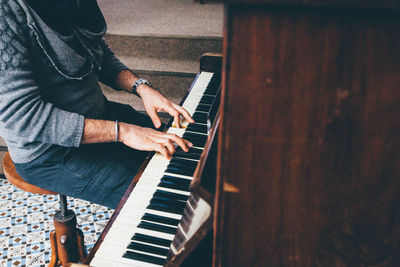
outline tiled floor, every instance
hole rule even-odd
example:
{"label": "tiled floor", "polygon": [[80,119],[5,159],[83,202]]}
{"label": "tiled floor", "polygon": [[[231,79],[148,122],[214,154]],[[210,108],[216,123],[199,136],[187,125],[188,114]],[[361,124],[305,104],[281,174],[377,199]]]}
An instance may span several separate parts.
{"label": "tiled floor", "polygon": [[[12,185],[0,174],[0,267],[35,266],[46,266],[50,260],[50,243],[49,238],[50,232],[53,228],[53,221],[52,216],[59,207],[58,202],[58,197],[53,195],[40,195],[28,193],[20,190]],[[78,226],[83,232],[86,249],[90,250],[93,246],[108,220],[114,211],[105,207],[78,199],[68,198],[68,207],[74,210],[77,215]]]}

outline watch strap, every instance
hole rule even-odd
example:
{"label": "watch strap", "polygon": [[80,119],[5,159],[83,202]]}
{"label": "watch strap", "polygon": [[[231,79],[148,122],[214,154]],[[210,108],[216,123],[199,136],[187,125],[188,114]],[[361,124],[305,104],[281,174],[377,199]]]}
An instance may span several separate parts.
{"label": "watch strap", "polygon": [[142,84],[145,84],[150,86],[151,88],[152,86],[152,84],[150,82],[143,78],[140,78],[136,80],[132,87],[133,94],[134,93],[138,95],[137,90],[138,86]]}

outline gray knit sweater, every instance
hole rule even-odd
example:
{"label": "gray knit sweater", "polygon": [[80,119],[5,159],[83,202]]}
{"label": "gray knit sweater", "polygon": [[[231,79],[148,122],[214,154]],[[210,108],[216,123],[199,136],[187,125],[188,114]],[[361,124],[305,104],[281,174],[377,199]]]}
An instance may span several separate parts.
{"label": "gray knit sweater", "polygon": [[[104,19],[99,9],[93,11],[104,24],[104,29],[97,33],[88,33],[89,36],[97,35],[98,39],[93,46],[93,37],[90,42],[85,41],[85,32],[77,30],[70,36],[62,36],[49,28],[31,8],[22,0],[0,0],[0,134],[5,140],[14,163],[26,163],[36,158],[42,154],[52,145],[57,145],[71,147],[78,147],[82,136],[84,124],[84,118],[101,118],[104,114],[104,103],[105,99],[99,87],[99,80],[110,85],[119,72],[128,68],[117,59],[102,38],[106,29]],[[73,48],[76,41],[80,42],[85,50],[84,55],[77,53]]]}

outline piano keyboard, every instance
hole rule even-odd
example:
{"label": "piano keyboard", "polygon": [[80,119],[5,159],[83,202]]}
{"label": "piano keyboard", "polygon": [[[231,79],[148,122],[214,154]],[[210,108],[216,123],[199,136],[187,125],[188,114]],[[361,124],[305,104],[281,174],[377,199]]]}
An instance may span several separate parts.
{"label": "piano keyboard", "polygon": [[218,76],[208,72],[200,72],[193,84],[192,88],[182,105],[194,119],[195,123],[182,122],[183,128],[169,128],[167,132],[176,134],[195,144],[187,153],[178,147],[170,160],[157,153],[153,156],[110,229],[93,258],[90,265],[95,267],[124,266],[163,266],[166,260],[185,207],[188,201],[190,194],[189,186],[208,137],[208,114],[216,97],[220,81]]}

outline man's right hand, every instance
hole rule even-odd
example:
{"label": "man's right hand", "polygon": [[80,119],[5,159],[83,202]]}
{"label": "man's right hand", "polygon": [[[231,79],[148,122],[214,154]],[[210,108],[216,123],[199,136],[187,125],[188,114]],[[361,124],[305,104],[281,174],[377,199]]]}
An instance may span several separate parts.
{"label": "man's right hand", "polygon": [[149,128],[145,128],[135,125],[119,122],[119,141],[130,147],[138,150],[151,151],[156,151],[160,153],[167,158],[170,159],[175,151],[175,144],[179,145],[186,153],[193,144],[188,141],[183,139],[175,134],[169,134],[165,133]]}
{"label": "man's right hand", "polygon": [[[193,144],[174,134],[167,134],[150,128],[146,128],[135,125],[119,122],[119,126],[118,141],[119,141],[130,147],[138,150],[151,151],[157,151],[167,158],[170,159],[175,151],[175,144],[181,147],[186,153]],[[95,143],[114,142],[116,137],[115,126],[115,121],[110,121],[91,119],[85,119],[85,122],[83,134],[81,141],[82,144]]]}

